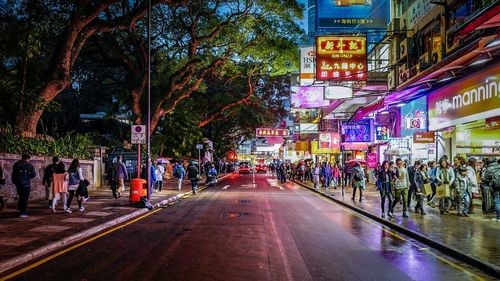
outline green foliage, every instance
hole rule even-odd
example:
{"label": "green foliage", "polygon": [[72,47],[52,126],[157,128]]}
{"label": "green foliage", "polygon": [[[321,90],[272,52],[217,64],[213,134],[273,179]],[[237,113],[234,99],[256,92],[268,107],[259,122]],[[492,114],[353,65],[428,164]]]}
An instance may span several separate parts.
{"label": "green foliage", "polygon": [[88,135],[76,135],[67,134],[64,136],[53,139],[49,137],[23,138],[15,135],[11,132],[8,132],[0,134],[0,152],[18,154],[26,153],[32,155],[41,155],[65,157],[69,158],[90,159],[91,156],[87,150],[87,148],[94,146],[93,143]]}

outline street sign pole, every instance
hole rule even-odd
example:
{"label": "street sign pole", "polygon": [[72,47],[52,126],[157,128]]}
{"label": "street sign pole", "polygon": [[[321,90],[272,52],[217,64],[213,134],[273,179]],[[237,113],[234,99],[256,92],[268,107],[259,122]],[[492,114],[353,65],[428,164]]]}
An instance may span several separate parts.
{"label": "street sign pole", "polygon": [[147,9],[148,17],[147,33],[148,47],[147,74],[147,98],[148,102],[147,109],[147,157],[146,165],[147,175],[147,197],[149,201],[151,194],[151,169],[150,165],[151,159],[151,147],[150,143],[151,139],[151,16],[152,18],[151,11],[152,13],[151,4],[151,0],[148,0],[148,5]]}
{"label": "street sign pole", "polygon": [[203,144],[197,144],[196,147],[197,150],[198,148],[198,157],[199,155],[198,160],[199,172],[200,176],[202,174],[201,169],[201,149],[203,149]]}
{"label": "street sign pole", "polygon": [[137,163],[137,179],[140,179],[140,175],[141,171],[140,167],[141,165],[141,144],[138,144],[138,153],[137,160],[138,158]]}

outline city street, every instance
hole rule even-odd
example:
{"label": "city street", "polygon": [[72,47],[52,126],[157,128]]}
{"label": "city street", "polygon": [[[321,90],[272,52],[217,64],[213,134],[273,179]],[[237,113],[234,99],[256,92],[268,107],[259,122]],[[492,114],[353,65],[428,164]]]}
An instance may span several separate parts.
{"label": "city street", "polygon": [[334,203],[293,183],[281,185],[270,175],[255,175],[255,185],[252,180],[252,174],[246,175],[233,174],[227,179],[195,196],[191,196],[179,202],[146,214],[142,219],[111,231],[92,241],[51,256],[17,270],[10,280],[488,280],[481,272],[457,261]]}

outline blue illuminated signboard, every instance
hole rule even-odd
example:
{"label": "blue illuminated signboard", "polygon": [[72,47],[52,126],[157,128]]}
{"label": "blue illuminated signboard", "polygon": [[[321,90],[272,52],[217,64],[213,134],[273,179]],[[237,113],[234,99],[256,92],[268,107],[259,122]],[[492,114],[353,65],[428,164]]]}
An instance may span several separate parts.
{"label": "blue illuminated signboard", "polygon": [[381,29],[386,30],[389,18],[389,0],[316,0],[317,26],[319,28],[328,28],[341,29],[347,32],[353,32],[362,29]]}

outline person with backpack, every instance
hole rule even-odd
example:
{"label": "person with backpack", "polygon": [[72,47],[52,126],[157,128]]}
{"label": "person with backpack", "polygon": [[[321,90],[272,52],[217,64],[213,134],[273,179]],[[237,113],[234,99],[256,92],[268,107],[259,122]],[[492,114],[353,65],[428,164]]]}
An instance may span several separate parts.
{"label": "person with backpack", "polygon": [[355,202],[355,197],[357,189],[359,189],[359,202],[362,202],[363,195],[363,191],[365,188],[365,174],[363,169],[360,164],[360,163],[356,162],[353,167],[351,171],[351,178],[350,180],[352,184],[353,190],[353,195],[351,199]]}
{"label": "person with backpack", "polygon": [[81,194],[77,194],[77,190],[78,190],[81,182],[84,181],[83,173],[78,159],[73,159],[73,160],[68,169],[69,180],[68,185],[69,197],[66,205],[65,212],[72,213],[71,206],[72,201],[76,193],[79,210],[81,212],[85,211],[83,205],[84,199]]}
{"label": "person with backpack", "polygon": [[393,203],[393,209],[401,199],[402,196],[403,204],[403,218],[409,218],[408,211],[408,207],[407,203],[408,195],[408,191],[410,184],[408,173],[406,168],[403,163],[404,163],[400,157],[396,161],[397,168],[396,169],[396,173],[397,177],[394,184],[395,190],[395,199]]}
{"label": "person with backpack", "polygon": [[57,201],[63,198],[63,210],[66,211],[67,205],[67,196],[68,182],[69,176],[65,169],[64,163],[61,160],[57,165],[53,175],[52,176],[52,182],[51,180],[53,196],[52,205],[52,209],[53,213],[56,213],[55,206],[57,205]]}
{"label": "person with backpack", "polygon": [[33,164],[29,163],[30,155],[26,154],[23,154],[20,161],[15,162],[13,166],[12,178],[12,182],[15,184],[19,198],[18,205],[19,217],[24,218],[28,217],[27,212],[28,200],[30,195],[31,187],[31,180],[36,177],[36,173]]}
{"label": "person with backpack", "polygon": [[500,167],[495,157],[490,157],[487,161],[488,164],[483,173],[482,178],[483,185],[491,188],[494,200],[495,206],[496,217],[491,220],[495,222],[500,222]]}
{"label": "person with backpack", "polygon": [[199,172],[197,167],[193,163],[191,161],[188,167],[188,177],[190,181],[192,189],[193,194],[196,195],[196,191],[198,186],[199,176]]}
{"label": "person with backpack", "polygon": [[43,177],[42,184],[46,186],[46,194],[48,201],[48,206],[50,209],[52,205],[53,193],[51,189],[52,185],[52,176],[54,173],[57,167],[57,163],[59,162],[59,158],[57,157],[53,157],[52,160],[52,164],[49,165],[45,168]]}
{"label": "person with backpack", "polygon": [[174,167],[173,171],[173,175],[177,180],[177,185],[178,191],[181,191],[183,178],[185,177],[185,172],[184,167],[180,164],[183,162],[179,161],[178,161]]}

